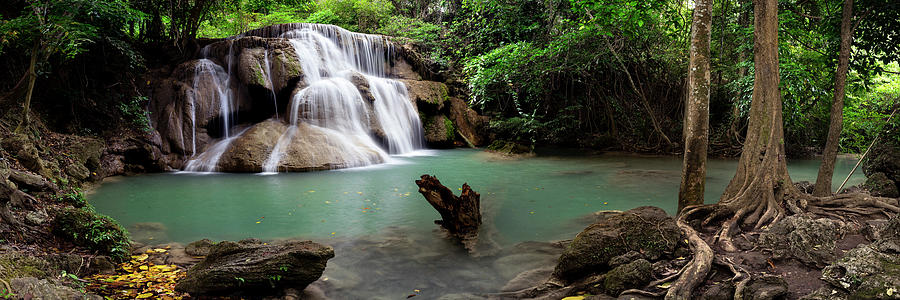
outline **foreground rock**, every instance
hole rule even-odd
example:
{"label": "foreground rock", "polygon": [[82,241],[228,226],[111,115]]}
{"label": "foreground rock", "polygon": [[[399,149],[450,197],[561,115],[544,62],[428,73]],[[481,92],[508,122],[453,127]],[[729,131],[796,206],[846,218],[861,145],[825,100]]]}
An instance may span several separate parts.
{"label": "foreground rock", "polygon": [[775,259],[795,258],[811,267],[821,268],[834,260],[836,243],[843,235],[843,224],[835,220],[824,218],[815,218],[812,214],[798,215],[789,216],[772,225],[760,235],[759,244],[762,248],[770,251]]}
{"label": "foreground rock", "polygon": [[825,268],[822,273],[822,279],[829,284],[812,294],[805,297],[805,299],[895,299],[900,298],[900,248],[900,218],[895,217],[878,234],[879,238],[871,244],[859,246],[851,250],[843,257]]}
{"label": "foreground rock", "polygon": [[[620,296],[630,289],[642,289],[654,279],[663,278],[677,273],[687,262],[686,258],[681,256],[689,256],[689,251],[673,218],[668,216],[662,209],[654,207],[640,207],[624,212],[614,212],[595,215],[599,220],[585,229],[566,247],[550,277],[544,284],[517,291],[489,295],[493,299],[519,299],[523,298],[546,299],[557,299],[587,293],[603,299]],[[517,286],[512,284],[508,289]]]}
{"label": "foreground rock", "polygon": [[258,296],[278,293],[287,288],[302,289],[319,278],[325,269],[327,260],[334,257],[334,251],[331,247],[325,246],[309,241],[290,241],[269,245],[258,243],[238,243],[225,241],[212,246],[207,257],[187,271],[186,277],[177,284],[176,290],[189,293],[194,296],[213,296],[246,295]]}
{"label": "foreground rock", "polygon": [[554,270],[554,276],[565,282],[571,282],[593,273],[602,273],[611,269],[611,261],[617,261],[616,257],[627,255],[632,251],[637,253],[633,258],[645,258],[654,261],[673,254],[681,242],[681,231],[676,225],[674,219],[668,216],[662,209],[654,207],[640,207],[610,217],[592,224],[577,235],[560,258],[559,263]]}
{"label": "foreground rock", "polygon": [[73,299],[96,300],[101,300],[104,298],[97,295],[90,294],[86,294],[72,288],[43,279],[39,279],[32,277],[18,278],[13,279],[9,282],[9,286],[15,294],[12,298],[21,297],[16,299]]}
{"label": "foreground rock", "polygon": [[428,175],[422,175],[420,180],[416,180],[416,183],[419,187],[419,191],[425,198],[440,214],[442,218],[441,220],[435,220],[435,223],[448,230],[452,236],[459,239],[468,250],[472,251],[477,240],[478,229],[482,222],[480,210],[480,194],[472,190],[465,182],[462,187],[460,196],[454,195],[452,191],[441,183],[436,177]]}

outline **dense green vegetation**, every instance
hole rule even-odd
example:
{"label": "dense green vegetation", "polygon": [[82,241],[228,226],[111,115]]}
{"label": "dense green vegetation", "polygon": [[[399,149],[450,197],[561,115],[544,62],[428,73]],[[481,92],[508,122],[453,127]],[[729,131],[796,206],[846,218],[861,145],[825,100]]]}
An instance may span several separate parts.
{"label": "dense green vegetation", "polygon": [[[12,127],[18,119],[29,72],[28,59],[35,56],[35,105],[43,114],[51,110],[64,116],[49,121],[65,132],[100,133],[111,122],[138,129],[147,129],[147,118],[139,109],[148,99],[141,94],[141,75],[146,69],[194,55],[196,38],[224,38],[255,28],[279,23],[306,22],[335,24],[349,30],[388,35],[416,43],[451,74],[461,77],[468,87],[470,105],[492,118],[491,127],[498,138],[529,144],[556,144],[640,151],[678,151],[691,9],[687,1],[515,0],[396,1],[340,0],[232,0],[228,1],[90,0],[21,1],[0,11],[0,52],[7,69],[1,87],[6,92],[0,103],[5,109],[4,124]],[[838,47],[841,0],[793,0],[780,3],[780,65],[788,153],[805,154],[824,146]],[[860,152],[880,129],[900,93],[896,44],[887,42],[897,30],[896,4],[885,0],[857,1],[857,30],[851,64],[841,147],[844,152]],[[752,9],[750,3],[718,0],[713,10],[712,57],[711,143],[713,154],[735,154],[742,140],[752,86]],[[101,115],[101,118],[82,118],[78,115]]]}

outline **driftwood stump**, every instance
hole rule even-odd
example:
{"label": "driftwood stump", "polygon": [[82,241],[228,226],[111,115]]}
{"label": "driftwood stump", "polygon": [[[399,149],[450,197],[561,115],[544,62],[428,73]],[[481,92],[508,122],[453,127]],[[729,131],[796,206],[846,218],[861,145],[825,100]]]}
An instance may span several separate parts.
{"label": "driftwood stump", "polygon": [[480,194],[472,190],[468,184],[463,183],[460,196],[455,196],[451,190],[440,183],[436,177],[428,175],[422,175],[420,180],[416,180],[416,183],[419,187],[419,191],[432,206],[438,211],[441,216],[442,220],[435,220],[435,224],[440,225],[450,233],[450,235],[460,240],[467,250],[472,251],[477,240],[477,236],[479,228],[482,222],[480,210]]}

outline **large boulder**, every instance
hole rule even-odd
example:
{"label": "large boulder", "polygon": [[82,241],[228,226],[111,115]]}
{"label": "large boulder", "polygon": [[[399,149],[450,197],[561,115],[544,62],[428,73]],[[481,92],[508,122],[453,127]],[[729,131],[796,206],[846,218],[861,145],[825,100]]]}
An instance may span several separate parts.
{"label": "large boulder", "polygon": [[[863,171],[870,180],[867,180],[866,186],[874,193],[889,197],[898,197],[896,190],[900,187],[900,142],[887,139],[886,141],[878,143],[873,146],[868,157],[863,164]],[[891,181],[893,185],[889,184]]]}
{"label": "large boulder", "polygon": [[816,218],[812,215],[805,214],[789,216],[772,225],[761,234],[758,243],[763,249],[771,251],[775,259],[795,258],[807,265],[820,268],[833,261],[836,243],[843,235],[841,222],[825,218]]}
{"label": "large boulder", "polygon": [[868,175],[863,187],[869,191],[874,196],[888,197],[893,198],[900,197],[900,192],[898,192],[898,185],[883,172],[878,172],[873,174]]}
{"label": "large boulder", "polygon": [[676,225],[674,219],[666,214],[665,210],[655,207],[644,206],[636,208],[610,217],[597,222],[589,226],[576,236],[560,257],[559,262],[554,271],[554,277],[567,283],[590,274],[607,272],[610,268],[609,263],[612,258],[633,251],[641,252],[648,260],[655,260],[673,255],[681,240],[681,231]]}
{"label": "large boulder", "polygon": [[274,294],[286,288],[302,289],[319,278],[325,269],[327,260],[334,257],[334,251],[331,247],[325,246],[309,241],[290,241],[272,244],[250,243],[239,243],[224,241],[213,246],[205,259],[188,270],[185,278],[179,281],[175,289],[196,296],[250,295],[254,296]]}
{"label": "large boulder", "polygon": [[348,141],[327,130],[303,123],[299,124],[295,127],[290,127],[286,124],[277,120],[267,120],[252,127],[235,139],[221,157],[218,163],[218,170],[230,172],[260,172],[281,138],[288,139],[282,143],[282,158],[278,164],[278,171],[307,171],[332,169],[366,165],[383,162],[382,152],[372,146],[363,144],[358,141]]}

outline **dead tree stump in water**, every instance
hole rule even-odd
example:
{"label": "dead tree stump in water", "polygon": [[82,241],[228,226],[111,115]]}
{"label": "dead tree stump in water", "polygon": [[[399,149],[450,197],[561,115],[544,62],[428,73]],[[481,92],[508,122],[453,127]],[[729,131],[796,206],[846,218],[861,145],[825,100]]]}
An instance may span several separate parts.
{"label": "dead tree stump in water", "polygon": [[468,184],[464,183],[462,187],[462,191],[460,196],[455,196],[453,192],[448,188],[440,183],[437,178],[426,174],[421,176],[421,180],[416,180],[416,183],[419,187],[419,191],[432,206],[438,211],[441,216],[442,220],[435,220],[435,224],[440,225],[448,231],[450,235],[460,240],[467,250],[472,251],[477,240],[477,236],[479,228],[482,223],[480,209],[480,194],[472,190]]}

